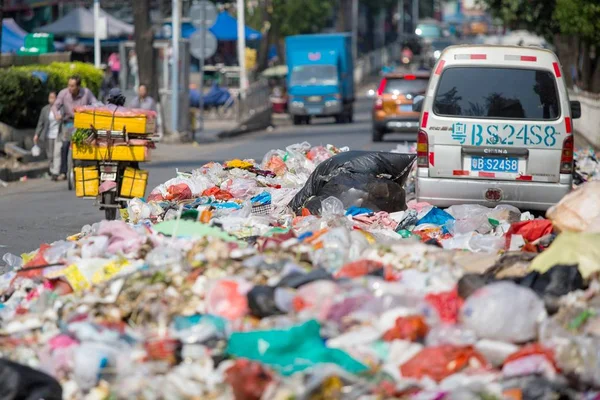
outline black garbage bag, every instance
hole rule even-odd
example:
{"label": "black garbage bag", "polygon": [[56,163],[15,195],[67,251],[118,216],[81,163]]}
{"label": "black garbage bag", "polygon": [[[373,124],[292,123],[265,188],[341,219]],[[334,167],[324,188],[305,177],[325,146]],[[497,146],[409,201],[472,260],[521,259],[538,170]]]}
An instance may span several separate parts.
{"label": "black garbage bag", "polygon": [[62,400],[62,389],[59,383],[53,378],[46,374],[26,366],[4,359],[0,359],[0,399],[7,400]]}
{"label": "black garbage bag", "polygon": [[515,282],[522,286],[528,287],[538,294],[544,301],[547,310],[551,315],[558,311],[559,305],[558,301],[560,297],[573,291],[586,288],[586,286],[577,264],[571,265],[563,265],[557,264],[544,273],[533,271],[521,278],[515,280]]}
{"label": "black garbage bag", "polygon": [[249,308],[252,315],[261,318],[281,314],[283,314],[283,311],[279,310],[275,302],[275,287],[257,285],[250,290],[247,294]]}
{"label": "black garbage bag", "polygon": [[414,154],[362,151],[349,151],[337,155],[319,164],[306,183],[289,204],[295,212],[299,214],[304,206],[314,214],[319,214],[321,201],[331,196],[340,199],[346,208],[353,206],[364,207],[377,211],[383,211],[392,212],[406,210],[406,195],[403,188],[408,178],[412,166],[416,158]]}

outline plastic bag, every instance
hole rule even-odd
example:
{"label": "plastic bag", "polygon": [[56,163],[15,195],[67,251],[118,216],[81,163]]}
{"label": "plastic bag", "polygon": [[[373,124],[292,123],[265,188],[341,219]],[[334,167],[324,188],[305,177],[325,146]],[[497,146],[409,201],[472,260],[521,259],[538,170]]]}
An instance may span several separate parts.
{"label": "plastic bag", "polygon": [[329,197],[321,202],[321,214],[324,218],[329,217],[340,216],[344,214],[344,205],[340,200],[335,197]]}
{"label": "plastic bag", "polygon": [[299,288],[293,301],[293,307],[296,312],[301,312],[309,317],[317,319],[321,321],[325,321],[335,301],[335,296],[341,293],[340,287],[334,282],[327,280],[319,280],[314,282],[306,284]]}
{"label": "plastic bag", "polygon": [[593,274],[600,271],[600,263],[596,260],[600,260],[600,234],[594,233],[580,233],[564,232],[559,234],[549,248],[544,251],[534,259],[531,265],[531,270],[545,272],[555,265],[560,264],[567,265],[578,264],[578,268],[585,280]]}
{"label": "plastic bag", "polygon": [[5,253],[2,258],[2,259],[9,271],[13,270],[22,266],[23,265],[23,261],[21,257],[15,255],[10,253]]}
{"label": "plastic bag", "polygon": [[496,282],[478,290],[466,300],[461,312],[461,320],[466,327],[472,329],[480,338],[517,343],[525,342],[536,339],[539,325],[547,316],[543,301],[531,290],[517,285],[511,282]]}
{"label": "plastic bag", "polygon": [[513,235],[520,235],[528,242],[532,242],[548,234],[552,233],[553,227],[551,221],[543,219],[536,219],[538,220],[525,221],[513,223],[505,236],[506,242],[506,249],[510,249],[511,237]]}
{"label": "plastic bag", "polygon": [[232,387],[234,400],[260,400],[268,386],[273,379],[271,373],[264,368],[261,364],[244,359],[237,359],[233,365],[225,371],[225,380]]}
{"label": "plastic bag", "polygon": [[37,400],[41,399],[50,400],[62,400],[63,396],[63,392],[61,386],[55,379],[50,376],[26,366],[9,361],[5,359],[0,359],[0,398],[7,400]]}
{"label": "plastic bag", "polygon": [[137,223],[142,220],[145,220],[150,218],[152,214],[152,208],[146,203],[142,199],[136,198],[129,201],[127,208],[129,219],[129,221],[133,223]]}
{"label": "plastic bag", "polygon": [[465,205],[456,205],[449,207],[446,211],[455,218],[454,224],[449,226],[450,233],[454,235],[458,235],[476,232],[484,234],[488,233],[493,229],[488,220],[489,215],[492,210],[486,207],[478,205],[467,204]]}
{"label": "plastic bag", "polygon": [[546,215],[560,231],[567,232],[600,232],[600,181],[593,181],[584,184],[578,189],[568,194],[561,199],[559,203],[549,209]]}
{"label": "plastic bag", "polygon": [[231,180],[226,181],[220,188],[230,193],[235,198],[245,200],[255,195],[258,190],[257,189],[256,181],[251,179],[236,178]]}
{"label": "plastic bag", "polygon": [[458,315],[463,302],[462,298],[458,295],[458,291],[456,289],[446,292],[430,293],[425,298],[426,302],[436,309],[441,320],[445,323],[456,323],[458,319]]}
{"label": "plastic bag", "polygon": [[410,168],[415,160],[415,155],[375,152],[349,151],[332,157],[318,165],[312,173],[304,186],[293,199],[290,205],[297,214],[306,206],[309,200],[315,197],[319,200],[309,209],[316,214],[320,205],[320,200],[330,196],[334,196],[342,200],[345,209],[351,206],[372,208],[375,212],[381,210],[391,212],[406,209],[405,194],[403,187],[410,172]]}
{"label": "plastic bag", "polygon": [[41,154],[41,148],[36,144],[32,147],[31,152],[32,156],[35,157],[39,157]]}
{"label": "plastic bag", "polygon": [[241,318],[249,312],[248,305],[247,293],[251,288],[250,284],[242,280],[226,279],[214,282],[206,293],[206,301],[207,311],[212,314],[220,316],[231,320],[235,320]]}
{"label": "plastic bag", "polygon": [[281,374],[288,376],[316,365],[324,363],[333,363],[352,373],[360,373],[366,371],[368,367],[354,359],[342,350],[328,348],[321,337],[320,332],[321,326],[317,321],[311,320],[303,324],[280,330],[265,330],[246,332],[235,332],[231,334],[225,353],[238,357],[257,361],[277,369]]}
{"label": "plastic bag", "polygon": [[202,196],[209,197],[213,197],[218,200],[225,201],[233,199],[233,195],[229,192],[225,190],[223,190],[217,187],[213,187],[209,189],[208,189],[203,192],[202,191]]}
{"label": "plastic bag", "polygon": [[419,379],[425,377],[429,377],[438,382],[442,381],[445,378],[473,365],[477,365],[481,368],[487,367],[487,362],[484,357],[471,346],[465,346],[461,347],[448,345],[425,348],[411,359],[402,365],[401,364],[400,370],[403,377]]}
{"label": "plastic bag", "polygon": [[414,316],[400,317],[396,319],[395,326],[384,333],[383,338],[384,341],[402,340],[408,340],[414,342],[424,339],[428,332],[429,328],[425,321],[424,317],[418,315]]}

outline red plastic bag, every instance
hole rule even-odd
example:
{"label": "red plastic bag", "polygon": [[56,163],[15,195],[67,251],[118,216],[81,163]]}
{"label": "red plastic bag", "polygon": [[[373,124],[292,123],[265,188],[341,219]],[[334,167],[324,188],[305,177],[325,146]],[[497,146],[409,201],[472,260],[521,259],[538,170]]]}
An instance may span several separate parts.
{"label": "red plastic bag", "polygon": [[286,171],[287,167],[285,163],[281,158],[277,156],[273,156],[267,163],[265,166],[267,170],[271,171],[277,175],[278,176],[279,176],[283,175]]}
{"label": "red plastic bag", "polygon": [[166,197],[166,200],[176,201],[190,199],[192,198],[192,192],[190,188],[187,184],[182,183],[170,186],[167,189],[168,193]]}
{"label": "red plastic bag", "polygon": [[540,355],[547,359],[558,372],[559,368],[554,357],[554,352],[550,349],[543,346],[539,343],[533,343],[524,346],[517,351],[511,354],[505,359],[504,363],[505,365],[511,362],[527,357],[534,355]]}
{"label": "red plastic bag", "polygon": [[400,317],[396,319],[394,327],[385,332],[383,336],[384,341],[402,340],[417,341],[424,338],[427,335],[429,328],[424,319],[423,316],[418,315],[416,316]]}
{"label": "red plastic bag", "polygon": [[446,292],[441,292],[432,294],[428,294],[425,298],[426,302],[436,309],[441,320],[445,323],[453,324],[457,322],[460,310],[464,302],[464,300],[459,296],[456,287],[454,290]]}
{"label": "red plastic bag", "polygon": [[224,279],[217,282],[208,290],[206,296],[207,310],[208,312],[230,320],[236,320],[245,316],[249,312],[248,303],[246,292],[249,290],[244,283],[233,280],[226,280]]}
{"label": "red plastic bag", "polygon": [[233,195],[229,192],[225,190],[223,190],[215,186],[209,189],[206,189],[202,194],[202,196],[206,197],[210,197],[211,196],[218,200],[225,201],[229,200],[233,198]]}
{"label": "red plastic bag", "polygon": [[459,372],[467,367],[477,363],[482,367],[487,368],[488,364],[485,358],[471,346],[464,346],[443,345],[434,347],[426,347],[405,363],[400,366],[400,371],[403,377],[420,379],[426,376],[428,376],[438,382],[455,373]]}
{"label": "red plastic bag", "polygon": [[385,268],[381,262],[373,260],[364,260],[358,260],[344,265],[340,270],[335,273],[335,278],[354,278],[364,276],[369,274],[377,270]]}
{"label": "red plastic bag", "polygon": [[156,192],[149,193],[151,194],[147,197],[147,201],[150,202],[154,201],[155,202],[160,202],[165,200],[165,199],[160,191],[156,191]]}
{"label": "red plastic bag", "polygon": [[42,244],[37,252],[33,258],[23,266],[23,269],[17,273],[15,279],[20,278],[34,279],[37,277],[41,277],[43,273],[43,268],[38,268],[48,265],[48,263],[44,256],[46,251],[52,247],[47,244]]}
{"label": "red plastic bag", "polygon": [[552,221],[544,219],[538,219],[536,220],[523,221],[512,224],[505,236],[506,240],[505,246],[507,250],[510,248],[511,239],[512,235],[521,235],[526,242],[532,242],[548,234],[552,233],[553,229]]}
{"label": "red plastic bag", "polygon": [[261,364],[244,359],[237,359],[235,364],[225,371],[225,381],[232,386],[234,398],[236,400],[260,400],[267,387],[272,380],[272,376]]}

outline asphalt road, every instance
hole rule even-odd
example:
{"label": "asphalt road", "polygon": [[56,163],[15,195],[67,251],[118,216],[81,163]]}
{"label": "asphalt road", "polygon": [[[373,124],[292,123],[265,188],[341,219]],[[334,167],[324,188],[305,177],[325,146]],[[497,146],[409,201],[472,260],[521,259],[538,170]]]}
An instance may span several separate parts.
{"label": "asphalt road", "polygon": [[[313,145],[332,144],[339,147],[346,146],[356,150],[391,150],[408,139],[414,141],[415,135],[391,135],[382,143],[371,143],[371,122],[370,111],[372,100],[362,96],[355,107],[355,123],[338,125],[331,119],[316,120],[310,125],[294,126],[286,119],[275,119],[276,128],[270,131],[261,131],[217,143],[197,145],[187,144],[172,145],[160,144],[153,154],[153,162],[141,165],[150,171],[150,180],[147,193],[157,185],[175,176],[176,170],[189,171],[211,161],[222,161],[234,158],[253,158],[260,161],[265,153],[271,149],[283,149],[291,144],[307,141]],[[101,220],[104,214],[90,201],[76,198],[74,192],[68,192],[66,182],[53,182],[43,179],[12,183],[6,188],[0,188],[0,255],[9,252],[17,254],[34,250],[42,243],[51,243],[79,232],[82,226]]]}

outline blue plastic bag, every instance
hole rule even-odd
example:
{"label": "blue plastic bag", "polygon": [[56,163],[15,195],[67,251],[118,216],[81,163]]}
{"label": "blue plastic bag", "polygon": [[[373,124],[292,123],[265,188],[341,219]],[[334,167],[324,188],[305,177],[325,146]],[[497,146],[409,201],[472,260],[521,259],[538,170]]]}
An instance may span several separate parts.
{"label": "blue plastic bag", "polygon": [[437,207],[433,207],[424,217],[417,221],[417,225],[427,224],[431,224],[444,227],[443,229],[444,233],[448,233],[448,224],[456,219],[451,215],[445,211]]}

